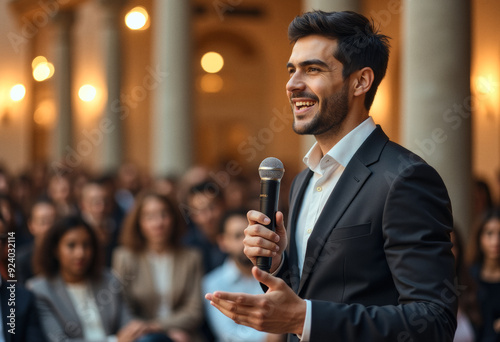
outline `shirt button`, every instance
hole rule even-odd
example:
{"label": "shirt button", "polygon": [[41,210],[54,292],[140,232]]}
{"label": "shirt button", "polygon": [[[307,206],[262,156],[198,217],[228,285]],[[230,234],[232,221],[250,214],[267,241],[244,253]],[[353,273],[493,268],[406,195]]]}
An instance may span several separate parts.
{"label": "shirt button", "polygon": [[315,189],[319,192],[321,192],[322,191],[322,187],[319,187],[319,186]]}
{"label": "shirt button", "polygon": [[307,234],[311,234],[312,233],[312,229],[307,229]]}

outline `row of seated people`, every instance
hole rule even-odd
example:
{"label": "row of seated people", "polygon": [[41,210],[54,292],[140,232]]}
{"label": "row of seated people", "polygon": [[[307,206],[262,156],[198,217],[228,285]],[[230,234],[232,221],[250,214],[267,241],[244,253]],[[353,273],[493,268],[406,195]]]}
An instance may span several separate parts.
{"label": "row of seated people", "polygon": [[[82,216],[68,216],[52,224],[55,208],[47,201],[40,201],[34,206],[30,226],[35,235],[32,273],[37,277],[28,276],[27,286],[36,294],[43,329],[49,341],[59,341],[68,339],[105,340],[110,336],[120,341],[201,341],[208,340],[229,341],[279,341],[281,337],[262,333],[246,327],[236,325],[203,300],[203,293],[218,289],[258,293],[262,291],[258,283],[251,276],[251,265],[243,253],[242,241],[246,224],[246,210],[229,211],[213,233],[216,243],[220,248],[215,258],[208,255],[213,251],[205,245],[200,248],[186,247],[186,240],[182,241],[185,223],[178,207],[171,199],[154,192],[146,192],[138,196],[123,225],[119,247],[113,249],[111,272],[101,266],[103,245],[98,233]],[[205,193],[203,189],[209,189],[205,182],[192,189],[193,198],[202,193],[207,202],[213,202],[213,192]],[[212,262],[204,263],[216,269],[204,277],[203,254]],[[200,241],[198,234],[188,234],[191,242]],[[34,233],[45,229],[36,226],[40,223],[49,227],[41,234]],[[209,322],[208,335],[202,324],[206,318]],[[197,215],[207,214],[207,210],[198,210]],[[217,213],[210,221],[216,222]]]}
{"label": "row of seated people", "polygon": [[[104,254],[103,280],[110,275],[111,284],[120,285],[127,303],[125,308],[134,318],[131,330],[125,330],[127,336],[132,336],[130,331],[141,332],[142,339],[159,339],[167,337],[175,341],[192,340],[246,341],[279,339],[279,336],[260,334],[233,323],[203,300],[203,294],[217,289],[238,292],[262,291],[249,272],[250,266],[242,251],[243,230],[247,221],[240,212],[240,228],[239,239],[226,240],[232,235],[221,232],[221,227],[227,229],[227,222],[239,221],[234,218],[223,218],[224,213],[237,216],[233,211],[227,212],[228,205],[215,182],[206,182],[206,177],[197,177],[201,182],[190,187],[181,204],[173,204],[181,197],[173,196],[166,197],[154,192],[146,192],[134,197],[127,210],[121,205],[110,208],[109,203],[116,193],[111,191],[107,180],[87,180],[81,184],[78,205],[73,205],[74,210],[64,211],[72,217],[76,214],[91,228],[100,246],[99,254]],[[500,226],[500,215],[494,210],[488,210],[482,219],[468,235],[468,262],[457,262],[458,288],[460,301],[459,320],[456,341],[497,341],[500,334],[499,308],[500,278],[498,274],[500,269],[499,240],[494,240]],[[32,253],[42,248],[43,237],[62,210],[51,200],[42,199],[33,205],[28,225],[34,238],[32,243],[19,248],[17,274],[20,284],[31,278],[30,284],[45,273],[42,266],[34,271],[32,260],[42,260]],[[174,312],[171,306],[186,298],[190,298],[190,310],[199,316],[190,318],[195,329],[181,327],[167,329],[155,315],[169,316],[168,322],[173,323]],[[181,218],[165,225],[172,225],[172,232],[166,233],[169,237],[165,246],[160,243],[161,239],[152,238],[149,244],[146,236],[160,233],[159,229],[148,229],[147,218],[151,219],[150,227],[158,226],[161,218],[148,209],[155,202],[160,207],[164,206],[170,220]],[[201,287],[197,297],[188,296],[190,285]],[[460,236],[457,231],[453,236],[457,251],[461,250]],[[177,273],[179,264],[187,272],[183,275]],[[458,260],[464,259],[465,253],[457,252]],[[158,267],[175,273],[157,272]],[[156,293],[171,293],[162,297]],[[67,181],[64,177],[58,180],[63,183]],[[186,274],[190,277],[184,285]],[[254,202],[249,208],[257,208]],[[54,335],[57,340],[61,340],[61,336]],[[241,203],[235,198],[232,203]]]}

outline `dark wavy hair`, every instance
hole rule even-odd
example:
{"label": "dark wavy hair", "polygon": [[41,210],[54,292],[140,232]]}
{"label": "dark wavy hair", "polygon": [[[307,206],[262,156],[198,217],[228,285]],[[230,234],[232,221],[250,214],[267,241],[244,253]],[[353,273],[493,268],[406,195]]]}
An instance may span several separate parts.
{"label": "dark wavy hair", "polygon": [[313,11],[296,17],[290,24],[288,28],[288,37],[291,43],[295,43],[298,39],[312,35],[318,35],[337,40],[338,45],[337,50],[333,52],[333,56],[343,64],[343,76],[344,80],[354,72],[368,66],[374,73],[374,80],[370,89],[366,94],[364,106],[368,111],[373,102],[378,87],[386,72],[389,56],[389,37],[379,33],[372,21],[360,14],[350,11],[335,12]]}
{"label": "dark wavy hair", "polygon": [[54,223],[54,225],[44,234],[42,242],[35,250],[33,264],[35,274],[39,274],[49,278],[55,277],[60,272],[60,264],[57,258],[56,253],[59,244],[65,234],[76,229],[83,229],[88,232],[91,242],[92,252],[92,258],[88,269],[85,275],[90,279],[98,279],[102,274],[102,256],[103,254],[102,247],[93,228],[80,216],[76,215],[70,215],[62,218]]}
{"label": "dark wavy hair", "polygon": [[458,299],[459,308],[465,313],[475,328],[478,328],[482,323],[482,318],[477,299],[477,284],[470,274],[464,260],[465,256],[464,249],[464,245],[461,233],[455,228],[451,234],[452,241],[455,249],[455,270],[458,283],[463,289],[460,291]]}
{"label": "dark wavy hair", "polygon": [[481,248],[481,236],[487,223],[494,219],[500,220],[500,208],[493,208],[488,210],[482,215],[478,221],[473,227],[472,231],[469,238],[468,251],[468,264],[471,265],[477,264],[482,265],[484,261],[484,253]]}
{"label": "dark wavy hair", "polygon": [[171,199],[154,191],[147,191],[138,195],[136,199],[133,207],[130,212],[126,217],[122,228],[122,232],[120,237],[120,241],[123,246],[135,252],[143,252],[146,248],[146,239],[141,230],[140,225],[140,216],[146,199],[151,198],[157,199],[163,203],[171,216],[172,216],[173,222],[168,243],[170,248],[176,248],[179,246],[180,240],[185,230],[185,222],[179,209],[175,202]]}

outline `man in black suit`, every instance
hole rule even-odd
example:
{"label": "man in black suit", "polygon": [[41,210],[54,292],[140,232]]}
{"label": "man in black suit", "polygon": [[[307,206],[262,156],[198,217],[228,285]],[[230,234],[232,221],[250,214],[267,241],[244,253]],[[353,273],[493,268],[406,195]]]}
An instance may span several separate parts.
{"label": "man in black suit", "polygon": [[[0,280],[0,301],[1,321],[2,334],[0,334],[0,341],[11,342],[46,342],[39,323],[38,313],[36,308],[34,295],[21,285],[14,282],[8,282],[2,277]],[[8,235],[6,223],[0,212],[0,259],[2,263],[5,261],[6,248],[8,245]]]}
{"label": "man in black suit", "polygon": [[270,220],[263,214],[254,210],[248,213],[249,225],[245,232],[245,254],[255,263],[257,256],[272,257],[271,275],[253,268],[254,277],[269,288],[265,294],[255,296],[222,292],[209,293],[205,297],[222,312],[239,323],[272,333],[290,333],[289,340],[320,341],[452,341],[456,327],[457,291],[454,285],[454,263],[449,235],[452,229],[451,206],[445,186],[436,171],[417,156],[389,140],[380,127],[375,125],[368,113],[377,88],[385,74],[389,52],[388,38],[378,33],[368,19],[356,13],[314,11],[295,18],[289,27],[289,37],[294,46],[287,66],[290,78],[286,87],[294,118],[293,128],[297,134],[313,134],[317,142],[303,159],[308,168],[295,178],[290,195],[290,213],[286,232],[282,213],[278,212],[276,234],[264,227]]}

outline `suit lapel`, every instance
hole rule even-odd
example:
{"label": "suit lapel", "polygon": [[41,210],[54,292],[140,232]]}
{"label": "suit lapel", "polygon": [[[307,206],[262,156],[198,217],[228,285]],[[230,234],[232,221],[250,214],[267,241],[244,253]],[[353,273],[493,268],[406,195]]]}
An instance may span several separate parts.
{"label": "suit lapel", "polygon": [[[388,140],[387,136],[383,132],[380,127],[377,127],[357,151],[347,166],[327,201],[316,223],[307,245],[302,274],[299,287],[297,293],[301,291],[314,269],[317,259],[321,252],[332,231],[340,219],[371,174],[370,170],[367,166],[377,161],[383,148]],[[298,206],[296,210],[298,216]]]}
{"label": "suit lapel", "polygon": [[56,295],[52,299],[55,305],[59,310],[63,319],[66,321],[76,322],[79,328],[78,336],[73,337],[83,337],[82,325],[78,315],[71,299],[67,290],[64,282],[61,277],[62,276],[58,276],[51,282]]}
{"label": "suit lapel", "polygon": [[[116,326],[112,320],[117,316],[117,310],[115,301],[109,299],[110,293],[100,293],[101,290],[105,289],[108,284],[106,282],[111,280],[104,274],[102,274],[98,281],[92,280],[90,284],[95,302],[98,309],[102,324],[103,329],[108,336],[116,332],[111,330]],[[103,302],[103,298],[106,298],[104,304]]]}
{"label": "suit lapel", "polygon": [[296,182],[298,190],[292,193],[290,207],[291,209],[290,226],[288,239],[289,243],[288,252],[290,260],[289,262],[291,275],[290,280],[292,288],[295,292],[298,292],[300,277],[299,270],[297,266],[298,260],[296,242],[296,229],[297,221],[304,194],[313,173],[310,169],[306,169],[297,176]]}

